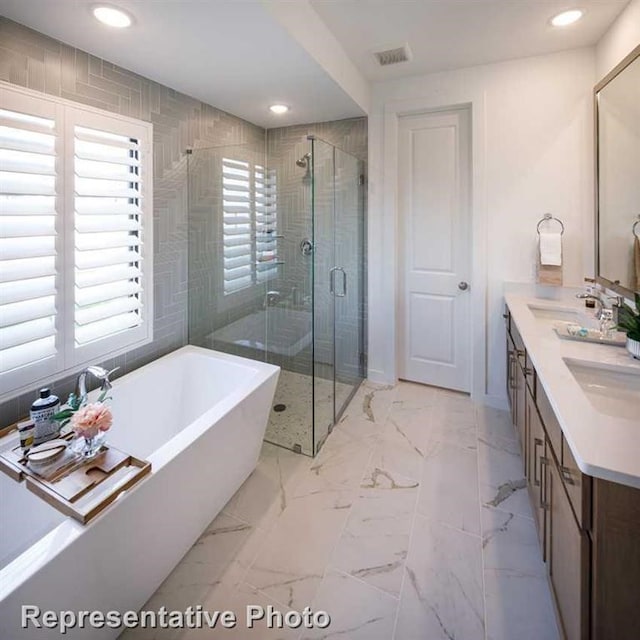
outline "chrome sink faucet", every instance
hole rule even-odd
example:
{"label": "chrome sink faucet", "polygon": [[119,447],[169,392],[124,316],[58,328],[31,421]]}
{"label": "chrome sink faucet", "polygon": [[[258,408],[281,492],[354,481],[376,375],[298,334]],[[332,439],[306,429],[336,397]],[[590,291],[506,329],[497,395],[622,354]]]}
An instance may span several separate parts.
{"label": "chrome sink faucet", "polygon": [[[595,301],[598,307],[595,316],[598,320],[602,319],[603,311],[606,307],[603,299],[600,295],[588,293],[581,293],[576,294],[576,298],[585,300],[587,299],[591,299]],[[614,301],[611,307],[613,323],[618,324],[618,316],[620,308],[624,305],[624,299],[620,296],[604,296],[604,299]]]}
{"label": "chrome sink faucet", "polygon": [[78,376],[76,388],[78,397],[83,398],[87,395],[86,380],[87,375],[90,374],[97,379],[101,381],[101,391],[106,392],[112,388],[112,384],[109,378],[119,367],[109,371],[99,366],[92,365],[83,370]]}

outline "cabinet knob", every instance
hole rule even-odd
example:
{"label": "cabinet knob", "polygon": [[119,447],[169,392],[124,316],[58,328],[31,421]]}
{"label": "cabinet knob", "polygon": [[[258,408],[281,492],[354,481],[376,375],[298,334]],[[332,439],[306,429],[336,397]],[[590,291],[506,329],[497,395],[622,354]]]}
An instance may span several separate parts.
{"label": "cabinet knob", "polygon": [[467,290],[469,288],[469,284],[467,282],[463,281],[458,284],[458,288],[463,291]]}

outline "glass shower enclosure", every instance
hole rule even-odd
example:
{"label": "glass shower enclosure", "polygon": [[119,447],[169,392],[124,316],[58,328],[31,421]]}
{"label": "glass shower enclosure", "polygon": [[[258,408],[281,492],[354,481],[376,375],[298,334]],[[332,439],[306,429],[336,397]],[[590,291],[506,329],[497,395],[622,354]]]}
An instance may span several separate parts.
{"label": "glass shower enclosure", "polygon": [[364,252],[365,230],[364,201],[364,162],[318,138],[275,136],[265,142],[193,150],[188,153],[189,343],[278,365],[281,371],[265,440],[306,455],[315,456],[364,377],[365,357]]}

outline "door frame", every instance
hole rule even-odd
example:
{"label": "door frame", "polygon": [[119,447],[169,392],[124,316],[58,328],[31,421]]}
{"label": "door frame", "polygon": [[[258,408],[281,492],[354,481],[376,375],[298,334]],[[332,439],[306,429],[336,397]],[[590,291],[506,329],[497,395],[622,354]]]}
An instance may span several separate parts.
{"label": "door frame", "polygon": [[440,91],[429,97],[388,101],[384,106],[383,121],[383,182],[382,186],[384,237],[384,247],[393,256],[392,267],[383,276],[383,290],[395,292],[393,319],[388,329],[394,353],[389,363],[392,381],[397,381],[399,350],[399,310],[396,302],[400,284],[399,255],[401,238],[399,232],[399,177],[398,172],[399,150],[399,118],[403,116],[425,114],[463,108],[470,109],[471,127],[471,245],[472,249],[471,268],[474,276],[471,282],[471,397],[475,401],[500,407],[505,403],[502,398],[488,396],[487,353],[488,342],[487,291],[487,201],[486,186],[485,133],[486,97],[482,90],[461,88],[445,90],[440,86]]}

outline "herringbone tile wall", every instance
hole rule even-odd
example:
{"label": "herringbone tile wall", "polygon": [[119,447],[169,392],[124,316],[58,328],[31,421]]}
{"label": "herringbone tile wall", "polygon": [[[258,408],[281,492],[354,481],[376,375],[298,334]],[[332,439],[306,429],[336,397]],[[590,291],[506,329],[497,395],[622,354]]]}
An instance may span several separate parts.
{"label": "herringbone tile wall", "polygon": [[[260,152],[264,152],[265,130],[197,100],[48,37],[0,16],[0,80],[153,123],[154,127],[154,339],[152,343],[103,364],[108,367],[120,366],[119,376],[187,343],[188,272],[187,207],[188,190],[186,149],[244,143]],[[0,425],[5,425],[27,414],[35,392],[29,392],[0,405]],[[57,382],[51,387],[63,400],[74,387],[75,376]]]}

